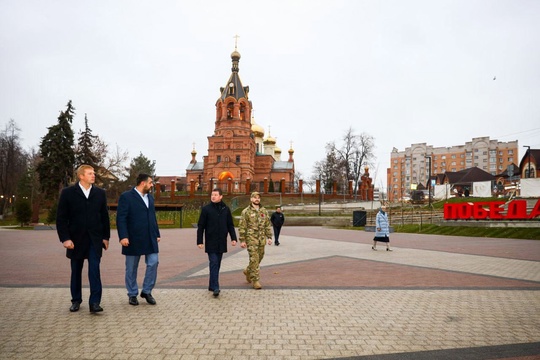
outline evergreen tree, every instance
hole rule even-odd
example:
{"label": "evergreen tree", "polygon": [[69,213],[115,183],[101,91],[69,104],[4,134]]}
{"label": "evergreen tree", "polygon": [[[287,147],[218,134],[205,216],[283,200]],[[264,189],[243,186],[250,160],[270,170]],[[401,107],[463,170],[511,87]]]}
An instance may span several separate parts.
{"label": "evergreen tree", "polygon": [[96,153],[95,149],[95,145],[98,137],[92,134],[92,130],[89,128],[88,123],[87,114],[85,114],[85,130],[80,132],[80,136],[78,139],[78,144],[77,149],[75,153],[75,168],[81,165],[86,164],[92,166],[96,171],[101,161]]}
{"label": "evergreen tree", "polygon": [[17,201],[15,210],[16,216],[17,221],[21,224],[21,228],[25,224],[29,223],[31,219],[32,213],[31,204],[30,206],[30,201],[26,199],[22,199]]}
{"label": "evergreen tree", "polygon": [[130,186],[136,186],[135,182],[137,177],[140,173],[144,173],[149,175],[154,176],[155,172],[155,161],[150,160],[141,153],[140,153],[138,157],[132,159],[129,168],[125,169],[128,171],[127,184]]}
{"label": "evergreen tree", "polygon": [[58,198],[60,188],[69,185],[73,178],[75,164],[74,141],[74,134],[71,126],[72,124],[75,109],[70,100],[65,111],[61,112],[58,118],[58,123],[48,128],[48,132],[42,139],[40,146],[40,154],[42,161],[38,164],[37,169],[39,176],[41,188],[47,200],[54,201]]}

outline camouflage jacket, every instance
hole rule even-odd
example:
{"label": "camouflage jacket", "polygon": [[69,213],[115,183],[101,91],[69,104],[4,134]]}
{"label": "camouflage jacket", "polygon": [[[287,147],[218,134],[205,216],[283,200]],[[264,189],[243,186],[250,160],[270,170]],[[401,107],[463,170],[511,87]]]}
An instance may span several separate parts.
{"label": "camouflage jacket", "polygon": [[272,238],[272,234],[270,218],[266,209],[261,206],[258,210],[250,204],[249,206],[242,211],[238,227],[239,237],[239,241],[249,243],[253,241],[262,240],[264,241]]}

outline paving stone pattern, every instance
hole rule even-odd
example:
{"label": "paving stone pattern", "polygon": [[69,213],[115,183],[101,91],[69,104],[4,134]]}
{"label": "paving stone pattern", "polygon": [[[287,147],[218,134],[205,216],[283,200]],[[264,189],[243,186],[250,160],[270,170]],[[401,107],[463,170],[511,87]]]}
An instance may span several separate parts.
{"label": "paving stone pattern", "polygon": [[[195,244],[195,229],[162,230],[158,284],[152,293],[159,304],[153,307],[140,298],[140,306],[129,306],[123,282],[124,259],[116,236],[102,260],[102,278],[105,286],[102,304],[104,312],[90,315],[86,301],[77,313],[69,313],[69,262],[53,231],[0,230],[0,250],[5,260],[0,263],[0,359],[332,359],[336,358],[393,359],[540,359],[540,241],[508,239],[472,239],[457,237],[392,234],[393,252],[371,250],[371,233],[313,227],[295,228],[283,227],[280,247],[268,246],[261,270],[262,290],[253,290],[245,281],[242,271],[248,260],[246,250],[230,247],[222,263],[221,295],[215,299],[208,290],[207,256]],[[89,289],[85,286],[82,296],[87,299]],[[145,268],[140,264],[140,280]]]}

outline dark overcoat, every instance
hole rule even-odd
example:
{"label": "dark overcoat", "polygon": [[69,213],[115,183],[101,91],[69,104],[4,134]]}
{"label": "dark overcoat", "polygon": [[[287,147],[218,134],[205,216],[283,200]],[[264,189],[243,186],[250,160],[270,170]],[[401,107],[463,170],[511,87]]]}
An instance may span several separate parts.
{"label": "dark overcoat", "polygon": [[203,244],[203,232],[204,234],[205,253],[227,253],[227,235],[229,234],[231,238],[231,241],[238,239],[235,231],[231,211],[222,201],[218,203],[209,203],[202,208],[197,227],[197,244]]}
{"label": "dark overcoat", "polygon": [[285,218],[282,212],[279,212],[275,211],[271,216],[271,222],[273,226],[280,228],[283,226],[285,219]]}
{"label": "dark overcoat", "polygon": [[110,228],[109,215],[107,205],[106,194],[104,190],[93,185],[87,200],[78,182],[77,184],[65,188],[62,190],[58,204],[56,223],[56,227],[59,239],[62,243],[70,239],[74,244],[74,249],[66,249],[66,256],[71,259],[81,259],[88,258],[88,253],[91,242],[97,253],[101,258],[102,252],[103,240],[109,240],[110,236]]}
{"label": "dark overcoat", "polygon": [[160,233],[157,222],[153,196],[148,193],[149,206],[147,207],[137,190],[133,189],[125,192],[121,194],[118,204],[116,221],[119,240],[126,238],[129,240],[129,247],[122,246],[122,255],[145,255],[159,252],[157,238],[160,238]]}

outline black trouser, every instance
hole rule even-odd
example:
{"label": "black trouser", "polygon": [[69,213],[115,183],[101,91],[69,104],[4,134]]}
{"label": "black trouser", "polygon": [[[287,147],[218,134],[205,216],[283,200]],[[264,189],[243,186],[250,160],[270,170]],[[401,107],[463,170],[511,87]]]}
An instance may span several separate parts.
{"label": "black trouser", "polygon": [[273,229],[275,241],[275,243],[279,243],[279,238],[281,227],[282,226],[279,226],[273,225]]}
{"label": "black trouser", "polygon": [[[100,277],[100,258],[97,253],[92,244],[90,244],[88,256],[88,276],[90,288],[90,293],[89,304],[100,303],[102,295],[102,285]],[[81,259],[71,259],[71,281],[70,286],[72,298],[72,302],[82,302],[82,272],[85,258]]]}

